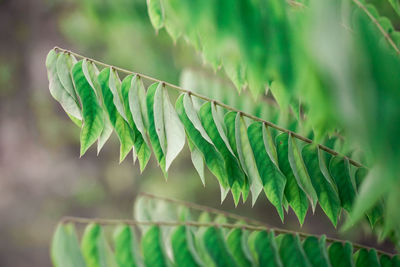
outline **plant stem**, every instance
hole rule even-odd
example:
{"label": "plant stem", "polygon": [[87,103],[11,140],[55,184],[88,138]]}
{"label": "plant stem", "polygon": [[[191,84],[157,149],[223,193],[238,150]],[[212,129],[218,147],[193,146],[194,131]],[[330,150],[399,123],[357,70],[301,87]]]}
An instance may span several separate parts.
{"label": "plant stem", "polygon": [[[232,224],[210,223],[201,223],[193,221],[188,221],[184,222],[178,221],[142,221],[122,219],[87,218],[70,216],[68,216],[61,218],[60,223],[66,224],[67,223],[71,223],[88,224],[93,223],[101,225],[117,225],[122,224],[134,226],[155,226],[171,226],[169,227],[178,226],[207,227],[211,227],[232,229],[236,229],[238,228],[246,230],[255,231],[264,231],[271,230],[278,234],[287,234],[298,235],[299,237],[304,239],[311,236],[317,236],[301,232],[297,232],[289,230],[270,227],[262,226],[256,226],[240,224]],[[366,246],[356,243],[351,243],[355,249],[359,249],[364,248],[368,250],[375,248]],[[334,238],[325,238],[328,243],[338,242],[345,243],[346,241]],[[392,256],[395,255],[381,250],[375,249],[378,254],[384,254]]]}
{"label": "plant stem", "polygon": [[[161,82],[166,86],[176,90],[196,97],[206,101],[211,102],[224,108],[228,110],[240,113],[245,116],[253,120],[261,122],[270,127],[282,132],[288,133],[290,135],[304,142],[312,144],[314,142],[310,139],[302,136],[298,134],[287,129],[281,127],[273,123],[244,112],[235,108],[225,104],[219,101],[214,100],[207,97],[185,89],[170,83],[139,73],[130,71],[125,69],[113,66],[81,55],[71,51],[64,49],[60,48],[56,46],[53,50],[58,51],[73,55],[79,58],[85,59],[94,63],[102,66],[111,68],[126,74],[133,74],[148,80],[156,82]],[[334,156],[340,155],[339,153],[325,146],[320,144],[316,144],[318,148]],[[351,164],[357,167],[364,167],[361,163],[355,161],[343,155],[343,157],[347,158]]]}

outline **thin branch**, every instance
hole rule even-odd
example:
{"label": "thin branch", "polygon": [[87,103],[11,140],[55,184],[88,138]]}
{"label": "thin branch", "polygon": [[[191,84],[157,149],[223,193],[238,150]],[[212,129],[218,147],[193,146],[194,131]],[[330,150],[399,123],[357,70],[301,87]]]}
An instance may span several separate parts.
{"label": "thin branch", "polygon": [[266,224],[260,221],[252,219],[242,216],[238,215],[228,212],[209,207],[189,202],[173,199],[170,198],[157,196],[149,193],[142,192],[138,195],[153,199],[157,199],[172,203],[173,203],[188,207],[188,208],[200,211],[203,211],[214,214],[220,214],[232,219],[240,221],[241,220],[242,220],[249,224],[267,227],[271,227]]}
{"label": "thin branch", "polygon": [[384,29],[382,26],[376,19],[369,11],[363,3],[362,3],[358,0],[353,0],[354,3],[365,12],[365,13],[377,27],[384,37],[393,48],[396,51],[397,55],[400,55],[400,50],[394,42],[392,38],[390,36]]}
{"label": "thin branch", "polygon": [[[67,223],[84,224],[88,224],[93,223],[101,225],[118,225],[123,224],[133,226],[168,226],[172,227],[177,226],[205,227],[211,227],[233,229],[239,229],[237,228],[253,231],[261,231],[272,230],[278,234],[287,234],[298,235],[299,237],[304,239],[311,236],[316,236],[311,234],[276,228],[263,226],[256,226],[240,224],[207,223],[203,223],[192,221],[180,222],[182,221],[142,221],[122,219],[87,218],[70,216],[69,216],[61,218],[60,223],[66,224]],[[357,249],[365,248],[366,250],[375,249],[378,254],[384,254],[394,256],[394,254],[377,249],[367,246],[356,243],[352,243],[353,247]],[[339,242],[344,243],[347,241],[334,238],[328,238],[327,236],[326,240],[328,243]],[[321,236],[317,236],[319,238]]]}
{"label": "thin branch", "polygon": [[[123,73],[137,75],[143,78],[151,81],[164,83],[166,87],[167,86],[178,91],[189,94],[191,95],[209,102],[212,102],[228,110],[240,113],[244,116],[256,121],[262,122],[268,126],[277,130],[283,132],[287,133],[298,139],[310,144],[315,143],[310,139],[302,136],[294,132],[287,129],[281,127],[275,124],[239,110],[235,108],[225,104],[219,101],[214,100],[202,95],[180,87],[170,83],[163,81],[157,79],[140,73],[134,72],[121,68],[117,67],[86,57],[71,51],[64,49],[60,48],[56,46],[53,50],[58,51],[73,55],[79,58],[85,59],[99,65],[112,68]],[[325,146],[320,144],[316,144],[319,148],[334,156],[340,155],[339,153]],[[351,164],[357,167],[363,167],[362,164],[351,159],[344,155],[343,157],[347,158]]]}

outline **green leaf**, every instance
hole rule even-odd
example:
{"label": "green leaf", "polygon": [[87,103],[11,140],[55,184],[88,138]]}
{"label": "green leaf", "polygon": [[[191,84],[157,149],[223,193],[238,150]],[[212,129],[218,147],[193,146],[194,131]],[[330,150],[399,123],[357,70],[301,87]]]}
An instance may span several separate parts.
{"label": "green leaf", "polygon": [[391,4],[393,8],[400,17],[400,1],[398,0],[388,0],[390,4]]}
{"label": "green leaf", "polygon": [[281,257],[282,262],[284,267],[289,266],[287,267],[294,266],[311,266],[305,254],[301,245],[299,237],[296,235],[288,234],[284,234],[281,239],[279,249],[279,253]]}
{"label": "green leaf", "polygon": [[144,234],[141,241],[141,246],[144,259],[145,266],[150,267],[165,267],[169,265],[163,248],[160,228],[157,226],[151,226]]}
{"label": "green leaf", "polygon": [[178,99],[175,106],[178,114],[183,124],[187,134],[190,138],[193,143],[202,154],[207,166],[210,170],[216,177],[220,184],[221,188],[221,200],[223,200],[226,196],[227,191],[223,191],[229,189],[228,179],[226,171],[224,167],[224,162],[222,157],[213,144],[210,138],[207,134],[202,125],[194,108],[190,98],[187,94],[181,94]]}
{"label": "green leaf", "polygon": [[317,267],[330,267],[330,264],[327,251],[326,248],[326,241],[325,243],[326,237],[322,236],[319,241],[318,238],[314,236],[309,236],[304,240],[303,244],[303,248],[306,255],[312,266]]}
{"label": "green leaf", "polygon": [[331,266],[334,267],[350,267],[354,266],[353,260],[352,257],[353,249],[351,244],[347,242],[344,245],[340,242],[335,242],[330,245],[330,246],[328,250],[329,256],[329,258],[331,262]]}
{"label": "green leaf", "polygon": [[185,133],[184,128],[173,106],[170,101],[167,90],[162,84],[159,84],[156,90],[154,97],[154,117],[156,129],[157,134],[159,138],[161,148],[162,148],[165,155],[166,167],[167,172],[172,162],[180,152],[182,150],[185,143]]}
{"label": "green leaf", "polygon": [[222,127],[222,125],[216,113],[215,106],[209,102],[207,102],[202,105],[199,112],[199,116],[202,124],[207,134],[221,155],[224,161],[224,165],[226,172],[228,176],[229,185],[231,188],[235,204],[236,206],[238,203],[240,198],[241,188],[242,188],[246,178],[241,168],[238,160],[230,147],[229,142]]}
{"label": "green leaf", "polygon": [[157,33],[158,31],[158,30],[164,26],[164,12],[161,0],[147,0],[147,8],[149,17],[151,22],[153,26],[156,30]]}
{"label": "green leaf", "polygon": [[339,197],[343,208],[350,212],[354,201],[355,195],[355,188],[350,175],[350,168],[349,164],[348,159],[340,156],[335,156],[330,159],[329,169],[332,177],[333,177],[336,184],[338,188]]}
{"label": "green leaf", "polygon": [[178,226],[173,232],[171,237],[171,241],[172,247],[175,263],[179,266],[189,266],[187,267],[196,266],[200,266],[199,261],[193,253],[192,249],[190,249],[190,246],[188,238],[188,234],[190,234],[185,226]]}
{"label": "green leaf", "polygon": [[[204,266],[208,266],[212,267],[216,266],[213,260],[209,254],[204,241],[204,236],[208,228],[204,227],[199,227],[195,234],[195,241],[197,250],[200,257],[202,261]],[[198,218],[197,222],[202,223],[210,223],[211,221],[210,215],[206,212],[202,212]]]}
{"label": "green leaf", "polygon": [[54,99],[56,99],[61,105],[66,113],[78,120],[82,120],[82,114],[81,109],[79,103],[68,91],[63,85],[60,80],[57,71],[57,61],[60,54],[56,54],[55,50],[51,50],[48,54],[46,60],[46,65],[48,76],[49,84],[49,88],[50,92]]}
{"label": "green leaf", "polygon": [[289,135],[286,133],[280,133],[276,138],[277,153],[278,157],[279,166],[282,172],[286,177],[286,183],[284,191],[287,200],[299,219],[300,225],[302,225],[306,216],[308,208],[308,201],[307,196],[298,184],[296,179],[290,166],[288,150],[288,145]]}
{"label": "green leaf", "polygon": [[100,225],[96,224],[89,224],[86,228],[82,238],[81,244],[81,248],[87,267],[112,267],[117,266],[114,257],[108,244],[104,236],[103,230]]}
{"label": "green leaf", "polygon": [[308,144],[302,149],[302,153],[303,159],[312,183],[315,190],[318,196],[318,200],[322,208],[335,227],[336,227],[340,210],[340,200],[338,195],[335,189],[321,170],[320,164],[324,164],[322,159],[321,152],[317,147],[312,144]]}
{"label": "green leaf", "polygon": [[226,241],[227,246],[231,254],[234,258],[238,265],[239,266],[248,267],[246,266],[251,266],[251,263],[244,250],[243,246],[243,242],[244,230],[243,230],[239,228],[235,228],[230,231],[227,236]]}
{"label": "green leaf", "polygon": [[189,148],[191,152],[191,159],[194,166],[199,175],[201,180],[203,184],[204,187],[205,185],[204,166],[204,160],[201,151],[198,149],[197,148],[190,139],[187,135]]}
{"label": "green leaf", "polygon": [[[124,80],[127,83],[125,89],[122,93],[124,96],[124,100],[128,99],[128,103],[127,114],[129,113],[128,117],[131,116],[133,121],[131,125],[135,132],[135,141],[134,146],[139,160],[140,168],[141,173],[145,168],[150,158],[151,154],[150,144],[146,133],[146,129],[149,124],[147,114],[146,95],[142,80],[136,74],[133,78],[132,75],[128,75]],[[126,105],[127,100],[123,103]]]}
{"label": "green leaf", "polygon": [[217,267],[232,266],[237,266],[237,265],[231,254],[229,252],[226,246],[221,230],[214,227],[210,227],[206,229],[203,237],[205,246],[209,254],[215,263]]}
{"label": "green leaf", "polygon": [[79,248],[79,244],[78,239],[76,235],[75,228],[73,224],[62,224],[62,223],[58,225],[54,234],[51,246],[51,257],[53,266],[58,267],[84,267],[85,263],[83,257]]}
{"label": "green leaf", "polygon": [[[275,206],[282,221],[284,217],[282,205],[282,201],[283,197],[286,180],[285,176],[282,173],[271,158],[267,151],[267,146],[269,146],[265,141],[263,130],[266,127],[260,122],[253,122],[248,128],[247,132],[250,143],[263,186],[264,186],[264,190],[270,202]],[[247,156],[249,154],[244,154]]]}
{"label": "green leaf", "polygon": [[252,195],[252,205],[254,205],[259,195],[263,188],[262,181],[259,173],[257,169],[257,165],[249,140],[247,128],[246,124],[243,117],[238,112],[235,119],[235,133],[238,155],[243,169],[249,178],[250,186],[250,191]]}
{"label": "green leaf", "polygon": [[309,175],[306,168],[305,164],[295,140],[290,133],[289,135],[288,142],[288,156],[290,165],[297,182],[299,186],[307,195],[312,206],[312,210],[315,211],[315,207],[317,203],[318,198],[317,194],[314,189]]}
{"label": "green leaf", "polygon": [[120,86],[119,78],[114,75],[113,76],[110,68],[105,68],[99,73],[98,80],[102,89],[103,99],[103,103],[108,114],[109,119],[116,132],[121,144],[120,149],[120,162],[122,162],[130,151],[131,151],[134,143],[134,134],[127,121],[121,116],[116,107],[114,103],[114,97],[112,92],[108,84],[114,84],[114,87]]}
{"label": "green leaf", "polygon": [[114,231],[114,235],[115,253],[116,261],[120,267],[132,267],[137,266],[137,256],[135,252],[136,248],[136,243],[134,233],[128,225],[119,225]]}
{"label": "green leaf", "polygon": [[56,68],[58,77],[60,82],[65,90],[67,91],[77,104],[80,108],[80,104],[75,89],[72,78],[71,70],[73,66],[77,61],[74,56],[66,54],[67,53],[59,53],[58,56],[56,64]]}
{"label": "green leaf", "polygon": [[95,89],[90,85],[88,81],[88,77],[86,77],[82,68],[83,61],[81,60],[75,64],[72,70],[72,74],[74,83],[82,104],[83,124],[81,131],[80,139],[81,147],[81,156],[85,153],[90,146],[99,138],[104,127],[104,123],[103,119],[104,113],[97,100]]}
{"label": "green leaf", "polygon": [[[230,145],[232,151],[236,157],[237,158],[239,158],[237,147],[236,138],[236,133],[235,122],[237,114],[236,112],[229,112],[225,114],[224,119],[224,124],[226,127],[226,135]],[[246,171],[244,171],[246,176],[246,179],[244,184],[242,188],[242,197],[244,203],[246,201],[249,194],[249,183]]]}
{"label": "green leaf", "polygon": [[128,121],[127,117],[123,103],[121,92],[121,82],[118,76],[118,74],[116,70],[112,67],[110,67],[110,71],[108,85],[109,89],[111,92],[113,96],[113,102],[119,114],[123,117],[125,121]]}
{"label": "green leaf", "polygon": [[366,266],[373,267],[379,267],[381,266],[375,249],[370,249],[369,251],[364,248],[361,248],[356,252],[354,256],[355,262],[355,266],[358,267],[362,267]]}
{"label": "green leaf", "polygon": [[257,266],[283,266],[275,240],[274,233],[273,231],[268,232],[264,231],[253,231],[250,235],[248,242],[249,247],[252,252],[253,256],[256,260]]}
{"label": "green leaf", "polygon": [[165,177],[167,177],[166,169],[165,156],[158,137],[155,122],[154,99],[155,94],[156,90],[160,83],[154,83],[148,87],[146,99],[147,107],[149,122],[149,126],[148,131],[152,147],[157,160],[163,172]]}

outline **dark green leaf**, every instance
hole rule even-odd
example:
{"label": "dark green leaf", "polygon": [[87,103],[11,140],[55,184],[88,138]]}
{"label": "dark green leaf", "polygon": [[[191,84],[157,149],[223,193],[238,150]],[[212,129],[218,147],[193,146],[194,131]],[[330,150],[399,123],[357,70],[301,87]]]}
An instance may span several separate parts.
{"label": "dark green leaf", "polygon": [[251,266],[251,264],[250,260],[247,256],[243,248],[243,235],[244,230],[237,228],[236,229],[232,229],[227,236],[226,243],[229,250],[231,254],[234,258],[238,265],[239,266],[248,267],[246,266]]}
{"label": "dark green leaf", "polygon": [[204,243],[207,250],[209,254],[215,263],[217,267],[234,266],[238,266],[228,250],[223,236],[221,230],[213,227],[208,227],[204,234]]}
{"label": "dark green leaf", "polygon": [[120,225],[115,229],[114,233],[115,255],[117,263],[121,267],[132,267],[137,266],[137,256],[135,252],[136,248],[136,243],[134,233],[129,226],[125,225]]}
{"label": "dark green leaf", "polygon": [[144,259],[145,266],[150,267],[164,267],[168,266],[166,255],[164,253],[160,228],[157,226],[151,226],[144,234],[141,241],[141,246]]}
{"label": "dark green leaf", "polygon": [[280,254],[283,265],[283,266],[288,267],[294,266],[298,267],[303,266],[311,266],[305,254],[301,245],[299,237],[291,234],[284,234],[281,239],[279,249],[279,254]]}
{"label": "dark green leaf", "polygon": [[351,244],[347,242],[344,244],[340,242],[335,242],[330,245],[330,246],[328,250],[330,262],[332,267],[350,267],[354,266],[353,260],[352,257],[353,249]]}
{"label": "dark green leaf", "polygon": [[[189,244],[188,235],[191,234],[186,228],[185,226],[178,226],[173,232],[171,239],[172,248],[175,262],[179,266],[200,266],[199,261],[193,254],[193,244]],[[189,247],[192,246],[192,249]]]}
{"label": "dark green leaf", "polygon": [[329,267],[330,265],[328,254],[326,248],[325,236],[322,236],[319,241],[318,238],[313,236],[309,236],[304,240],[303,244],[303,248],[306,255],[308,259],[312,266],[317,267]]}
{"label": "dark green leaf", "polygon": [[275,239],[273,231],[268,232],[264,231],[254,231],[250,236],[248,241],[249,245],[250,251],[252,251],[253,255],[258,266],[283,266],[276,243],[275,244]]}
{"label": "dark green leaf", "polygon": [[354,256],[355,262],[355,266],[358,267],[362,267],[366,266],[371,267],[380,267],[380,265],[376,251],[377,250],[372,249],[368,251],[367,249],[361,248],[356,252]]}

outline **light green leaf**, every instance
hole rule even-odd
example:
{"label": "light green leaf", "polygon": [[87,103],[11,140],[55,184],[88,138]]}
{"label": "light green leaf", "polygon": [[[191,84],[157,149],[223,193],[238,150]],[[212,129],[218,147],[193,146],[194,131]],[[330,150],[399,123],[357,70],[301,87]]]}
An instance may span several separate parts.
{"label": "light green leaf", "polygon": [[203,159],[201,151],[198,149],[197,148],[190,139],[188,136],[188,142],[189,148],[191,152],[191,159],[194,166],[199,175],[201,180],[203,184],[204,187],[205,185],[204,166],[204,159]]}
{"label": "light green leaf", "polygon": [[235,228],[230,231],[227,236],[226,241],[227,246],[231,254],[234,258],[237,263],[238,266],[242,266],[244,267],[251,266],[251,262],[250,260],[243,249],[243,232],[245,231],[239,228]]}
{"label": "light green leaf", "polygon": [[400,1],[398,0],[388,0],[390,4],[391,4],[393,8],[400,17]]}
{"label": "light green leaf", "polygon": [[61,83],[64,89],[67,91],[77,104],[79,107],[80,105],[75,88],[73,83],[71,71],[73,66],[77,61],[74,56],[64,53],[60,52],[57,59],[56,66],[57,73],[59,80]]}
{"label": "light green leaf", "polygon": [[362,267],[366,266],[371,267],[379,267],[382,265],[380,265],[376,250],[374,249],[372,249],[368,250],[364,248],[360,248],[354,255],[355,265],[357,267]]}
{"label": "light green leaf", "polygon": [[199,116],[202,124],[206,132],[221,155],[224,160],[224,164],[233,196],[235,204],[236,206],[238,204],[240,197],[241,189],[245,182],[245,175],[241,169],[240,164],[238,160],[231,149],[227,138],[222,128],[222,126],[216,113],[215,107],[211,102],[207,102],[202,105],[199,112]]}
{"label": "light green leaf", "polygon": [[193,255],[193,251],[190,248],[189,241],[187,238],[189,233],[185,226],[178,226],[173,232],[171,237],[171,241],[173,252],[175,263],[179,266],[185,266],[189,267],[194,266],[201,266],[196,258],[197,257]]}
{"label": "light green leaf", "polygon": [[344,245],[340,242],[335,242],[330,245],[330,246],[328,250],[330,262],[332,267],[353,267],[354,265],[352,257],[353,249],[351,244],[347,242]]}
{"label": "light green leaf", "polygon": [[147,8],[149,17],[151,22],[153,26],[156,30],[157,33],[159,29],[163,27],[164,23],[164,12],[161,0],[147,0]]}
{"label": "light green leaf", "polygon": [[326,248],[326,241],[325,243],[326,237],[322,236],[319,241],[318,238],[314,236],[308,236],[303,242],[303,248],[306,255],[312,266],[317,267],[330,267],[330,264],[327,251]]}
{"label": "light green leaf", "polygon": [[108,83],[109,88],[112,93],[113,97],[113,102],[118,112],[125,120],[126,121],[128,121],[123,103],[122,99],[121,90],[121,82],[118,76],[117,72],[114,68],[110,67],[110,77]]}
{"label": "light green leaf", "polygon": [[75,64],[72,70],[73,79],[76,89],[81,100],[83,111],[82,110],[83,118],[83,126],[81,130],[80,140],[81,144],[81,156],[85,153],[90,146],[99,138],[104,127],[104,123],[103,118],[104,113],[97,100],[95,90],[89,83],[83,71],[82,67],[83,61],[81,60]]}
{"label": "light green leaf", "polygon": [[117,264],[110,248],[106,240],[102,229],[100,225],[96,224],[89,224],[86,228],[82,238],[81,244],[81,248],[87,267],[116,267]]}
{"label": "light green leaf", "polygon": [[121,163],[132,149],[134,142],[134,132],[130,127],[128,123],[120,114],[117,110],[114,103],[114,97],[111,90],[109,86],[110,83],[114,83],[114,87],[120,87],[120,83],[119,78],[111,74],[111,69],[105,68],[99,73],[98,80],[102,88],[103,102],[104,106],[107,111],[109,119],[116,132],[121,144],[120,149],[120,161]]}
{"label": "light green leaf", "polygon": [[121,267],[132,267],[137,266],[137,256],[135,252],[136,248],[136,243],[134,233],[128,225],[120,225],[115,228],[113,236],[114,238],[115,255],[117,263]]}
{"label": "light green leaf", "polygon": [[144,234],[141,240],[141,244],[142,252],[144,259],[145,266],[150,267],[165,267],[169,266],[166,256],[164,253],[160,228],[157,226],[151,226]]}
{"label": "light green leaf", "polygon": [[315,211],[315,207],[317,203],[318,197],[313,186],[302,157],[299,149],[294,138],[289,133],[288,144],[288,155],[290,166],[296,179],[299,186],[307,195],[312,206],[313,213]]}
{"label": "light green leaf", "polygon": [[298,218],[301,226],[303,224],[308,208],[308,201],[307,196],[298,184],[296,179],[290,166],[289,159],[288,149],[288,145],[289,135],[286,133],[281,133],[276,137],[276,141],[278,158],[279,166],[282,172],[286,177],[286,183],[284,193],[290,205],[296,214]]}
{"label": "light green leaf", "polygon": [[147,107],[149,122],[149,126],[148,131],[152,147],[157,160],[163,172],[165,177],[167,177],[165,160],[165,155],[161,146],[157,133],[155,122],[154,99],[155,93],[159,83],[154,83],[148,87],[146,99]]}
{"label": "light green leaf", "polygon": [[172,162],[180,152],[183,148],[185,143],[185,133],[184,128],[171,102],[166,88],[160,84],[157,88],[155,93],[154,100],[155,122],[157,132],[160,142],[161,148],[164,148],[163,152],[165,153],[166,169],[167,172]]}
{"label": "light green leaf", "polygon": [[79,247],[78,239],[76,235],[75,228],[73,224],[59,224],[54,234],[51,246],[51,257],[53,266],[58,267],[84,267],[85,263]]}
{"label": "light green leaf", "polygon": [[238,155],[243,169],[249,178],[250,187],[250,191],[252,195],[252,205],[255,205],[256,200],[263,188],[262,181],[259,173],[257,169],[257,165],[256,160],[253,154],[251,146],[249,140],[246,123],[240,113],[237,113],[235,121],[235,133],[237,148]]}
{"label": "light green leaf", "polygon": [[288,267],[292,267],[290,266],[296,267],[305,266],[309,267],[311,266],[305,254],[301,245],[299,237],[296,235],[288,234],[284,234],[280,242],[279,251],[283,265],[283,266]]}
{"label": "light green leaf", "polygon": [[[224,124],[226,127],[226,135],[230,145],[231,149],[236,157],[236,158],[240,158],[239,157],[237,150],[236,137],[235,122],[237,113],[233,112],[229,112],[225,114],[224,119]],[[249,188],[249,183],[247,175],[245,170],[243,170],[245,173],[246,177],[245,182],[242,188],[242,197],[244,203],[246,201],[249,194],[250,189]]]}
{"label": "light green leaf", "polygon": [[56,99],[61,105],[67,114],[79,120],[82,120],[82,114],[79,102],[75,101],[73,97],[64,87],[59,78],[57,71],[57,61],[59,54],[56,53],[55,50],[51,50],[48,54],[46,60],[47,74],[48,72],[49,88],[50,92],[54,99]]}
{"label": "light green leaf", "polygon": [[[282,173],[274,163],[275,159],[273,160],[267,152],[267,148],[268,144],[263,136],[263,129],[265,126],[260,122],[254,122],[247,128],[248,137],[254,156],[259,175],[261,180],[264,187],[264,190],[270,202],[275,206],[282,221],[284,217],[282,205],[282,201],[283,197],[286,180],[285,176]],[[247,158],[250,155],[246,153]]]}
{"label": "light green leaf", "polygon": [[341,206],[349,212],[351,211],[352,205],[354,201],[355,195],[356,197],[355,186],[351,179],[350,172],[350,168],[348,159],[338,156],[333,156],[330,161],[329,168],[331,175],[335,181],[338,188],[339,197],[341,202]]}
{"label": "light green leaf", "polygon": [[221,186],[222,191],[221,192],[221,201],[227,196],[225,190],[229,188],[228,179],[226,171],[224,167],[224,162],[222,157],[213,144],[203,127],[194,108],[190,98],[187,94],[181,94],[178,99],[175,106],[178,114],[183,124],[187,134],[190,138],[193,143],[202,154],[207,166],[214,175],[215,175]]}
{"label": "light green leaf", "polygon": [[[121,93],[123,101],[124,108],[126,113],[129,125],[133,131],[135,137],[134,144],[133,155],[134,153],[134,161],[136,160],[135,156],[139,158],[140,170],[142,172],[147,164],[151,156],[151,152],[147,138],[146,132],[143,124],[143,120],[141,110],[141,105],[146,105],[143,85],[141,86],[142,96],[140,101],[139,98],[139,88],[141,81],[138,82],[134,80],[138,77],[137,76],[133,77],[133,75],[129,75],[124,78],[121,87]],[[135,118],[139,121],[141,130],[137,129],[139,128],[136,123]],[[138,105],[132,110],[132,105]],[[147,115],[147,109],[145,114]]]}
{"label": "light green leaf", "polygon": [[273,231],[268,232],[266,231],[253,231],[249,237],[248,243],[250,250],[252,253],[256,263],[256,266],[267,266],[276,267],[283,266],[275,240],[274,233]]}
{"label": "light green leaf", "polygon": [[315,190],[318,196],[318,200],[322,208],[335,227],[336,227],[340,210],[340,200],[338,194],[332,185],[324,175],[321,170],[320,166],[322,159],[320,152],[318,148],[312,144],[308,144],[302,149],[302,153],[303,159],[312,183]]}

